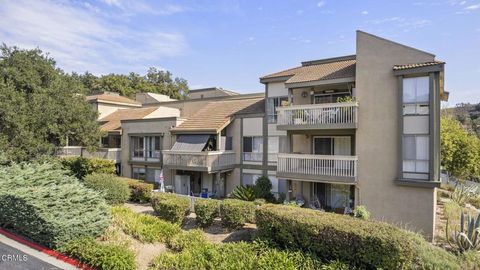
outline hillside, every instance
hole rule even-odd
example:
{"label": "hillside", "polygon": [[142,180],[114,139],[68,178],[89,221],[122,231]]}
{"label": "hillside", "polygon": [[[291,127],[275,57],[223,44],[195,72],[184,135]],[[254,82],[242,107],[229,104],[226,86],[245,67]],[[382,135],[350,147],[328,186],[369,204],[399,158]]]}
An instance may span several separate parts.
{"label": "hillside", "polygon": [[476,104],[464,103],[458,103],[455,107],[442,109],[442,115],[454,115],[457,120],[461,122],[464,128],[469,131],[474,132],[480,137],[480,103]]}

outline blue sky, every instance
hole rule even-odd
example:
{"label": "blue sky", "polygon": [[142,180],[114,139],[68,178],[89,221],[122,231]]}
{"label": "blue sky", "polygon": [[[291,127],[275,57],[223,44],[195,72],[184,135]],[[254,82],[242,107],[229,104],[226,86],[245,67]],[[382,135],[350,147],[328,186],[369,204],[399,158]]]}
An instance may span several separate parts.
{"label": "blue sky", "polygon": [[25,48],[39,47],[56,59],[59,67],[69,72],[74,71],[82,73],[88,70],[96,74],[137,72],[143,75],[150,66],[166,69],[188,80],[191,88],[217,86],[244,93],[264,91],[257,78],[263,75],[298,65],[300,61],[353,54],[355,50],[355,30],[359,29],[377,35],[436,54],[438,59],[446,61],[446,88],[451,92],[449,106],[459,102],[480,102],[480,0],[398,1],[366,1],[344,0],[290,1],[164,1],[129,0],[50,1],[2,0],[0,4],[0,42]]}

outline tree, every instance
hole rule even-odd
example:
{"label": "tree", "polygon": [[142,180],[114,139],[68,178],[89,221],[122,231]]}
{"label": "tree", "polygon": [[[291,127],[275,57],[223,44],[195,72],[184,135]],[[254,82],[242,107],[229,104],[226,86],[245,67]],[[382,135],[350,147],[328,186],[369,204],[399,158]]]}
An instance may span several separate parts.
{"label": "tree", "polygon": [[442,166],[454,176],[462,180],[467,179],[476,180],[480,179],[480,139],[474,134],[463,129],[459,121],[449,116],[443,116],[441,119],[441,146]]}
{"label": "tree", "polygon": [[92,148],[96,147],[101,135],[96,120],[97,114],[88,103],[86,103],[82,94],[85,90],[84,85],[74,77],[66,75],[62,70],[56,67],[55,61],[39,49],[29,50],[22,50],[15,47],[8,47],[3,44],[0,49],[0,148],[11,161],[22,161],[53,153],[55,146],[65,144],[67,136],[82,145]]}
{"label": "tree", "polygon": [[83,85],[84,90],[85,93],[89,94],[106,91],[119,93],[121,95],[134,98],[137,93],[151,92],[166,95],[175,99],[184,99],[187,97],[189,89],[187,80],[177,77],[173,78],[170,72],[151,67],[145,76],[132,72],[127,75],[117,74],[110,74],[99,77],[87,72],[85,74],[81,75],[74,73],[70,76],[73,80]]}

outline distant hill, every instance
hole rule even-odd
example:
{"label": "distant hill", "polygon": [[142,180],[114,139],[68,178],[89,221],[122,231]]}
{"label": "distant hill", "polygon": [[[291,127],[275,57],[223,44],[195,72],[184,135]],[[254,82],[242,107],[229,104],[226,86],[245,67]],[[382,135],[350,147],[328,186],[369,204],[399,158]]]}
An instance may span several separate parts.
{"label": "distant hill", "polygon": [[480,137],[480,103],[476,104],[464,103],[458,103],[455,107],[442,109],[442,115],[453,115],[457,120],[461,122],[464,128],[469,131],[474,132]]}

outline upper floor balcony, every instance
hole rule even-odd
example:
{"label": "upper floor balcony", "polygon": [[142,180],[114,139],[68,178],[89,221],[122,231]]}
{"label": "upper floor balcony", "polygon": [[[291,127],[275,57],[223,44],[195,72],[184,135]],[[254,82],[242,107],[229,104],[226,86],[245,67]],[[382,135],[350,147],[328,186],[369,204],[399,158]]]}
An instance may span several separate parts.
{"label": "upper floor balcony", "polygon": [[292,154],[278,153],[277,172],[277,177],[289,179],[299,179],[316,182],[329,182],[354,184],[357,180],[357,166],[358,158],[355,156],[333,155]]}
{"label": "upper floor balcony", "polygon": [[96,158],[100,158],[115,161],[113,162],[119,163],[121,160],[121,148],[99,148],[94,152],[89,152],[85,147],[79,146],[67,146],[63,147],[57,147],[55,150],[55,155],[62,157],[73,157]]}
{"label": "upper floor balcony", "polygon": [[168,168],[172,169],[185,170],[198,171],[215,172],[217,171],[233,169],[236,162],[235,152],[226,150],[218,151],[209,151],[193,152],[169,150],[162,151],[163,157],[163,165]]}
{"label": "upper floor balcony", "polygon": [[282,130],[294,130],[317,129],[355,129],[357,126],[358,116],[357,118],[358,102],[342,102],[340,103],[326,103],[318,104],[296,105],[281,107],[277,107],[278,115],[277,129]]}

